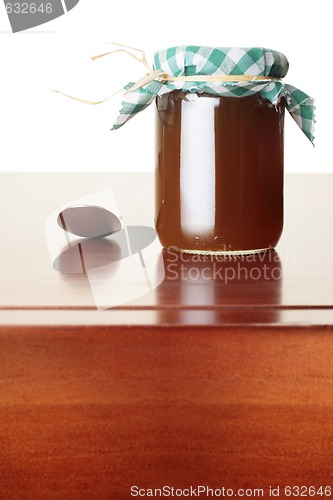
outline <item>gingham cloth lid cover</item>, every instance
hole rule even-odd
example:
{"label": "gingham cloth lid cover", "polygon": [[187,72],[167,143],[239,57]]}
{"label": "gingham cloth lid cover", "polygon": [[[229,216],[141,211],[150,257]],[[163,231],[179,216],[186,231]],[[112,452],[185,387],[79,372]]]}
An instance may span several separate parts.
{"label": "gingham cloth lid cover", "polygon": [[[286,76],[289,66],[286,56],[280,52],[262,47],[241,48],[232,47],[177,46],[155,52],[153,70],[161,70],[169,76],[176,77],[202,75],[218,76],[231,75],[268,76],[278,78],[274,80],[260,80],[236,81],[221,82],[203,81],[169,81],[161,82],[156,79],[144,86],[126,94],[119,117],[113,126],[113,130],[121,127],[130,119],[150,105],[157,96],[175,90],[181,90],[191,92],[205,92],[213,95],[222,96],[245,97],[258,93],[274,105],[278,102],[281,97],[285,97],[286,107],[298,125],[312,143],[314,139],[315,109],[313,98],[296,88],[279,80],[278,79]],[[134,81],[124,87],[127,91],[133,86]]]}

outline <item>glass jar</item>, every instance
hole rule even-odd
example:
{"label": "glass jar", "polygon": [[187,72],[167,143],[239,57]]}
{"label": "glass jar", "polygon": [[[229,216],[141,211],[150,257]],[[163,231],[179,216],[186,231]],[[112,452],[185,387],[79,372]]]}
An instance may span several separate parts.
{"label": "glass jar", "polygon": [[283,226],[283,162],[284,98],[275,106],[258,94],[246,97],[216,96],[205,93],[191,93],[177,90],[156,97],[157,156],[156,177],[156,228],[161,244],[183,252],[219,254],[233,253],[238,254],[253,253],[275,247],[281,235]]}

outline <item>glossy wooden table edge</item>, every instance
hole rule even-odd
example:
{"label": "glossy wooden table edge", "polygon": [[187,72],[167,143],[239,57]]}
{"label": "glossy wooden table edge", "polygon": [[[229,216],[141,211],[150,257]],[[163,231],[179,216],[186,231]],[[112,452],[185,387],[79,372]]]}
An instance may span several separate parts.
{"label": "glossy wooden table edge", "polygon": [[99,310],[91,306],[39,306],[6,307],[0,308],[0,326],[19,325],[38,325],[51,326],[60,324],[64,325],[117,326],[150,326],[158,328],[165,326],[179,327],[190,326],[222,327],[232,328],[256,326],[260,327],[303,328],[311,328],[315,326],[326,327],[333,326],[333,306],[304,306],[298,305],[292,306],[270,305],[227,305],[219,304],[203,306],[184,305],[172,306],[159,304],[154,306],[125,305],[107,309]]}
{"label": "glossy wooden table edge", "polygon": [[290,324],[287,329],[283,325],[277,324],[266,325],[260,324],[217,324],[213,325],[197,324],[181,324],[177,325],[173,324],[154,325],[138,324],[132,325],[84,324],[81,325],[76,323],[70,324],[30,324],[29,325],[19,324],[0,325],[0,335],[8,333],[54,333],[79,334],[84,332],[95,333],[103,333],[107,332],[113,335],[128,333],[131,335],[150,333],[163,334],[182,334],[186,333],[209,334],[220,334],[233,332],[245,334],[249,333],[262,334],[268,333],[281,335],[296,334],[308,334],[321,333],[328,334],[333,333],[333,329],[332,325],[302,325],[302,329],[298,324]]}
{"label": "glossy wooden table edge", "polygon": [[[138,311],[181,311],[185,310],[204,311],[225,311],[229,310],[233,311],[270,310],[278,310],[282,311],[295,310],[309,311],[316,310],[324,310],[333,311],[333,305],[267,305],[263,304],[259,305],[227,305],[219,304],[218,306],[214,305],[166,305],[155,306],[153,305],[141,306],[118,306],[104,310],[107,311],[125,311],[129,312]],[[41,306],[35,305],[33,306],[1,306],[0,311],[13,311],[94,311],[98,312],[97,308],[93,306]]]}
{"label": "glossy wooden table edge", "polygon": [[174,329],[183,330],[187,328],[215,329],[247,329],[256,328],[260,329],[299,330],[309,330],[318,328],[330,331],[333,327],[333,310],[299,310],[278,312],[273,309],[262,311],[258,315],[258,311],[249,311],[239,316],[230,311],[225,314],[215,314],[215,311],[183,311],[166,314],[161,311],[159,315],[154,311],[137,311],[131,315],[124,311],[66,311],[56,310],[34,311],[0,311],[0,330],[18,327],[28,328],[32,327],[50,329],[60,326],[65,329],[77,326],[82,329],[87,328],[97,329],[101,328],[123,330],[130,328],[153,329],[157,330]]}

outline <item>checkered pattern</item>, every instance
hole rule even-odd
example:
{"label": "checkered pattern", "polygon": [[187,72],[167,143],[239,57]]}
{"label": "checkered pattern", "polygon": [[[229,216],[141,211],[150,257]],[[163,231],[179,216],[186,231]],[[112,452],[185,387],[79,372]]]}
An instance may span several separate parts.
{"label": "checkered pattern", "polygon": [[[278,102],[281,97],[285,97],[287,109],[296,122],[313,144],[314,137],[314,101],[310,96],[292,86],[279,81],[206,82],[182,81],[169,81],[162,83],[155,80],[145,86],[127,94],[122,103],[122,108],[113,129],[118,129],[134,116],[152,103],[156,96],[175,90],[181,90],[191,92],[205,92],[212,95],[242,97],[249,96],[258,93],[274,105]],[[264,48],[212,48],[197,46],[179,46],[156,52],[154,58],[154,69],[160,70],[171,76],[184,76],[207,75],[219,76],[228,75],[238,75],[265,76],[283,78],[287,73],[289,64],[287,59],[282,53]],[[125,88],[126,90],[132,87],[135,83],[129,83]]]}

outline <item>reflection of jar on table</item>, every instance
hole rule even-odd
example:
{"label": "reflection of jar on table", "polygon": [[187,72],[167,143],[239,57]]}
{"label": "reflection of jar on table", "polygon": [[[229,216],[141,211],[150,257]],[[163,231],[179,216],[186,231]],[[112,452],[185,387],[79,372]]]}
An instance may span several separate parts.
{"label": "reflection of jar on table", "polygon": [[157,288],[156,295],[159,304],[168,304],[169,308],[160,308],[159,316],[161,321],[171,321],[179,323],[214,324],[229,323],[256,322],[266,324],[278,323],[281,315],[281,293],[283,278],[283,272],[282,263],[278,253],[274,250],[260,254],[232,256],[214,255],[191,255],[175,251],[171,248],[163,248],[162,257],[165,271],[165,278],[162,284]]}

